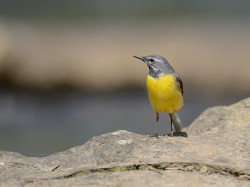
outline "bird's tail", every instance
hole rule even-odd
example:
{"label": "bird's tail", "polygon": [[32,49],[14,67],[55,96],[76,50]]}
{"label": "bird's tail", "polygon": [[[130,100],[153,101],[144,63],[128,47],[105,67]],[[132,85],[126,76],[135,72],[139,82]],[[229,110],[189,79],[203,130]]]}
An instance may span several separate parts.
{"label": "bird's tail", "polygon": [[172,114],[172,118],[173,122],[176,132],[181,132],[182,128],[181,121],[177,113],[173,113],[175,114]]}

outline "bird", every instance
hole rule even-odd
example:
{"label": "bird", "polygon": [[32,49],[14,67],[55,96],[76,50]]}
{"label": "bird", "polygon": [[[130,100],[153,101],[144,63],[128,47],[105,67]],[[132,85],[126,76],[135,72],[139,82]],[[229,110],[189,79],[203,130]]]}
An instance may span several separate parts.
{"label": "bird", "polygon": [[176,132],[181,132],[181,122],[179,117],[177,113],[184,105],[183,90],[183,84],[181,78],[177,72],[173,68],[165,58],[159,55],[149,55],[145,56],[132,56],[143,61],[149,68],[149,72],[146,78],[146,83],[148,94],[149,100],[152,107],[156,114],[156,120],[157,122],[155,126],[155,131],[153,137],[159,138],[157,130],[157,125],[160,116],[160,112],[164,112],[168,113],[170,120],[171,128],[171,132],[170,136],[174,136],[173,129],[173,125],[174,125]]}

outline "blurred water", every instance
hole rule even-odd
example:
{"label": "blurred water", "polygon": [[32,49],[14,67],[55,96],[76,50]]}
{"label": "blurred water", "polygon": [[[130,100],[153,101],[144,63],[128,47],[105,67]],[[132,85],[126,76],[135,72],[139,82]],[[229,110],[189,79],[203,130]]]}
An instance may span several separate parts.
{"label": "blurred water", "polygon": [[[60,151],[62,151],[74,146],[81,145],[92,137],[97,136],[101,134],[123,129],[137,133],[144,134],[152,134],[154,130],[155,115],[150,106],[145,91],[131,92],[122,92],[94,95],[77,92],[42,93],[18,92],[2,92],[0,95],[0,150],[19,152],[25,155],[34,156],[45,156]],[[219,98],[216,99],[197,95],[190,94],[185,97],[185,106],[179,113],[184,126],[188,126],[203,110],[209,106],[228,104],[238,101],[242,96],[227,97],[223,99]],[[159,130],[160,134],[166,133],[170,131],[169,119],[166,114],[161,114],[160,119]]]}

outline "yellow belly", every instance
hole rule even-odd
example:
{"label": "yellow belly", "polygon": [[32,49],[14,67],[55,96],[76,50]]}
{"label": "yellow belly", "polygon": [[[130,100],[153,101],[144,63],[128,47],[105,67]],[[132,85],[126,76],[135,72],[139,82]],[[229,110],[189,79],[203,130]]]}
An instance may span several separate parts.
{"label": "yellow belly", "polygon": [[158,78],[154,78],[148,75],[146,79],[148,94],[151,105],[156,112],[166,112],[172,114],[176,112],[181,109],[184,103],[182,94],[177,87],[176,83],[175,82],[175,78],[170,74],[168,75],[162,76]]}

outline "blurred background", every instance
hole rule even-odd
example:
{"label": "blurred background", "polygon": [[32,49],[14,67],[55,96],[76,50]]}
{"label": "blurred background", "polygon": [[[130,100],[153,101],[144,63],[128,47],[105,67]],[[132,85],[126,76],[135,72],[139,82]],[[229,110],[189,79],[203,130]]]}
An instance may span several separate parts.
{"label": "blurred background", "polygon": [[[147,66],[131,56],[136,55],[159,54],[166,57],[183,79],[184,87],[185,105],[179,113],[184,126],[188,126],[206,107],[231,104],[249,96],[250,92],[249,80],[250,76],[250,1],[216,0],[205,1],[195,0],[186,1],[182,0],[128,0],[124,1],[116,0],[101,1],[101,0],[72,1],[66,0],[42,1],[24,0],[0,0],[0,150],[13,151],[29,156],[44,156],[82,144],[94,136],[122,129],[142,134],[152,134],[154,131],[155,115],[148,101],[145,84],[145,78],[148,72]],[[160,134],[170,132],[170,125],[167,115],[161,114],[159,129]]]}

